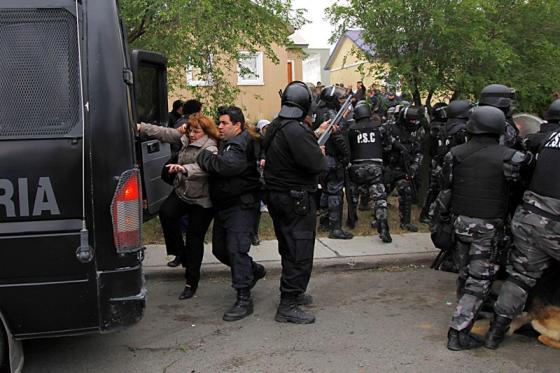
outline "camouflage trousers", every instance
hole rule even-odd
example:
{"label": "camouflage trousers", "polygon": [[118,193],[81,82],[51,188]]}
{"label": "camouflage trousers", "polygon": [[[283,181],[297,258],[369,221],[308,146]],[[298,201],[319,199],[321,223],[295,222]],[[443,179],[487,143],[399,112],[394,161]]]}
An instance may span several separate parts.
{"label": "camouflage trousers", "polygon": [[450,327],[459,331],[471,326],[479,312],[484,300],[489,292],[494,278],[499,268],[496,262],[496,257],[498,235],[503,223],[501,219],[486,220],[459,215],[454,222],[456,245],[454,254],[456,263],[459,269],[458,288],[459,300],[455,311],[450,322]]}
{"label": "camouflage trousers", "polygon": [[367,188],[374,217],[377,221],[387,220],[387,195],[385,190],[385,186],[383,182],[383,167],[381,164],[373,163],[366,163],[368,164],[352,165],[349,170],[350,178],[350,184],[349,182],[350,192],[352,197],[351,200],[354,206],[358,205],[359,188]]}
{"label": "camouflage trousers", "polygon": [[[523,311],[530,289],[534,287],[537,281],[554,260],[560,261],[560,221],[556,221],[530,211],[521,204],[517,209],[512,220],[512,230],[514,247],[510,255],[506,269],[509,275],[501,289],[495,308],[496,314],[512,319],[519,315]],[[560,201],[556,200],[560,206]]]}

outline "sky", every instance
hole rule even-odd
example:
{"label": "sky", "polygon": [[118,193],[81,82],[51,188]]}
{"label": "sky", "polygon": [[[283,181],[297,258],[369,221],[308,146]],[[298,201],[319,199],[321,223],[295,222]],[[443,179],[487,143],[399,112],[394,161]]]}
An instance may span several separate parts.
{"label": "sky", "polygon": [[327,20],[322,19],[325,16],[324,9],[336,2],[339,3],[342,1],[330,0],[293,0],[292,7],[295,9],[300,8],[307,9],[307,13],[304,17],[308,19],[309,23],[296,32],[308,43],[310,48],[335,48],[328,41],[334,29]]}

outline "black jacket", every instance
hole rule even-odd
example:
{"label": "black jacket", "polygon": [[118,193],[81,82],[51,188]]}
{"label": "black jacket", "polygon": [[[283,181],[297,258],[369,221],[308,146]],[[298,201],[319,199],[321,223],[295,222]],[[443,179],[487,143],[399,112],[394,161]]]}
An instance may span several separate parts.
{"label": "black jacket", "polygon": [[227,141],[220,141],[218,154],[214,154],[209,151],[203,151],[197,156],[197,161],[201,168],[210,174],[209,183],[210,195],[212,202],[216,208],[220,209],[242,204],[249,204],[258,202],[261,185],[257,168],[257,159],[255,145],[255,141],[250,136],[248,132],[244,130],[237,136]]}
{"label": "black jacket", "polygon": [[307,125],[292,119],[277,118],[272,122],[264,140],[266,159],[264,171],[265,185],[266,189],[279,191],[294,190],[303,190],[314,191],[317,187],[319,174],[326,168],[324,157],[313,132]]}

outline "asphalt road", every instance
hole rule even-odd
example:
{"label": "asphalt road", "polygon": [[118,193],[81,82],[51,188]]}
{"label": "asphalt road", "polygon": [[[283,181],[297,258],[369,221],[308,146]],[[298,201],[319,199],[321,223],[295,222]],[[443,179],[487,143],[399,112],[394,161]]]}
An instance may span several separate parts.
{"label": "asphalt road", "polygon": [[278,276],[271,276],[258,283],[254,291],[255,313],[246,319],[231,323],[221,321],[222,314],[235,300],[228,278],[203,279],[196,297],[186,301],[176,300],[183,284],[177,279],[152,279],[148,281],[149,301],[144,319],[137,325],[113,334],[30,341],[24,343],[26,362],[24,372],[358,372],[511,372],[559,372],[560,352],[541,345],[534,337],[514,335],[497,351],[482,349],[465,352],[452,352],[445,349],[447,326],[454,305],[454,275],[425,269],[395,268],[386,271],[359,271],[323,273],[312,278],[309,291],[315,297],[315,305],[310,308],[317,316],[317,323],[310,325],[277,324],[273,319],[278,300]]}

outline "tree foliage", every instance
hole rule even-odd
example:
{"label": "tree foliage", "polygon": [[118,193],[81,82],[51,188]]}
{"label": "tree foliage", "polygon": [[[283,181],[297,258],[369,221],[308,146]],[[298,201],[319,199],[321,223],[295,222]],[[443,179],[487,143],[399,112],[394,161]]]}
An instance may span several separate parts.
{"label": "tree foliage", "polygon": [[[291,11],[291,0],[120,0],[120,10],[127,26],[128,38],[131,47],[161,52],[168,58],[169,80],[173,87],[189,88],[195,97],[202,99],[207,108],[234,102],[239,90],[227,79],[232,71],[236,71],[237,65],[233,62],[238,60],[241,51],[250,51],[263,50],[266,56],[277,63],[278,59],[273,50],[273,44],[284,46],[291,44],[288,38],[294,28],[300,27],[305,21],[302,10]],[[211,77],[212,85],[203,89],[186,87],[185,70],[186,66],[190,66],[199,71],[201,75]]]}
{"label": "tree foliage", "polygon": [[519,107],[523,110],[539,112],[550,103],[551,93],[560,89],[560,8],[555,0],[349,0],[346,5],[334,5],[329,8],[330,19],[337,25],[337,36],[350,28],[364,29],[364,39],[375,46],[376,56],[370,56],[371,62],[386,63],[390,68],[389,75],[398,76],[403,80],[404,88],[411,91],[415,102],[419,105],[421,96],[427,97],[428,107],[434,94],[452,93],[453,97],[475,98],[484,86],[491,83],[502,83],[516,88],[520,96]]}

